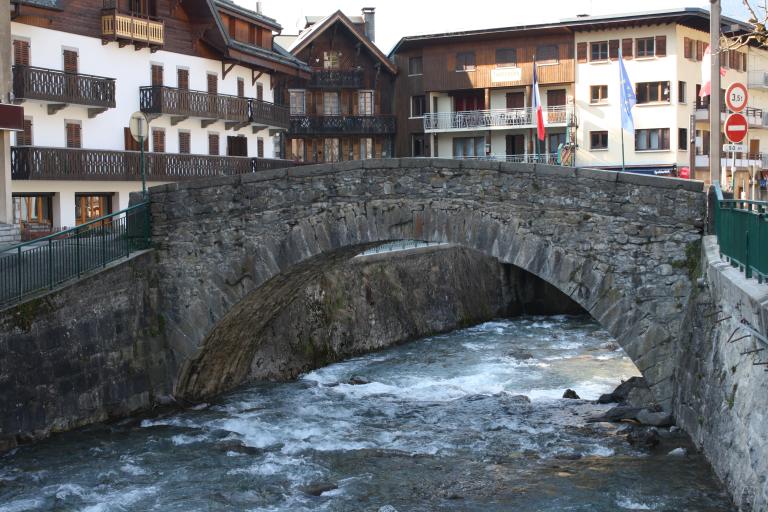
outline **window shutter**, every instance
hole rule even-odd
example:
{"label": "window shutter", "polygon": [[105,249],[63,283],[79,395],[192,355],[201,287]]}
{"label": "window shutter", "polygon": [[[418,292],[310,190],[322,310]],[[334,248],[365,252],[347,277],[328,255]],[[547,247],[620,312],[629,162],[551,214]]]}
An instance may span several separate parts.
{"label": "window shutter", "polygon": [[587,60],[587,43],[585,42],[579,42],[577,45],[577,61],[580,62],[586,62]]}
{"label": "window shutter", "polygon": [[743,53],[741,54],[742,62],[742,72],[746,72],[747,70],[747,54]]}
{"label": "window shutter", "polygon": [[210,94],[217,94],[217,75],[209,73],[207,76],[207,92]]}
{"label": "window shutter", "polygon": [[67,73],[78,73],[78,52],[71,50],[63,50],[64,71]]}
{"label": "window shutter", "polygon": [[209,151],[209,155],[219,155],[219,138],[218,134],[208,133]]}
{"label": "window shutter", "polygon": [[189,90],[189,70],[185,69],[177,69],[177,85],[178,89],[183,90]]}
{"label": "window shutter", "polygon": [[264,157],[264,142],[263,138],[259,137],[258,139],[257,137],[257,155],[260,159]]}
{"label": "window shutter", "polygon": [[153,151],[157,153],[165,153],[165,131],[161,129],[153,129],[152,133],[153,145]]}
{"label": "window shutter", "polygon": [[633,56],[633,38],[627,38],[622,40],[622,55],[624,59],[631,59]]}
{"label": "window shutter", "polygon": [[703,58],[704,50],[704,46],[702,42],[700,41],[696,41],[696,60],[700,62]]}
{"label": "window shutter", "polygon": [[244,81],[242,78],[238,78],[237,81],[237,96],[242,98],[243,96],[244,98]]}
{"label": "window shutter", "polygon": [[81,128],[80,124],[76,123],[66,123],[66,140],[67,148],[81,148]]}
{"label": "window shutter", "polygon": [[163,86],[163,66],[159,65],[151,65],[151,82],[152,86]]}
{"label": "window shutter", "polygon": [[28,41],[18,40],[13,40],[14,64],[17,65],[30,66],[30,44]]}
{"label": "window shutter", "polygon": [[693,58],[692,57],[692,53],[691,42],[690,38],[685,37],[687,38],[684,38],[684,58],[689,59]]}
{"label": "window shutter", "polygon": [[16,145],[25,146],[32,145],[32,118],[24,118],[23,123],[23,131],[16,134]]}
{"label": "window shutter", "polygon": [[655,41],[655,55],[658,57],[662,57],[666,56],[666,36],[662,35],[660,36],[656,36]]}
{"label": "window shutter", "polygon": [[616,39],[614,40],[609,40],[609,59],[614,60],[618,59],[619,48],[620,40]]}
{"label": "window shutter", "polygon": [[190,132],[179,132],[179,153],[184,154],[189,154],[191,151],[190,136]]}
{"label": "window shutter", "polygon": [[256,95],[258,100],[263,101],[263,84],[259,83],[257,83],[256,90],[257,94]]}

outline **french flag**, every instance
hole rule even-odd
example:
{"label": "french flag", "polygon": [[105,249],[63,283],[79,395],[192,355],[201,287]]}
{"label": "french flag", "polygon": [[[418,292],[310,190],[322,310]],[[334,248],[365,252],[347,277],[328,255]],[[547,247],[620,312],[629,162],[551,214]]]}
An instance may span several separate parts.
{"label": "french flag", "polygon": [[532,105],[532,109],[536,119],[537,133],[538,140],[545,141],[545,132],[543,110],[542,108],[538,82],[536,64],[534,59],[533,66],[533,86]]}

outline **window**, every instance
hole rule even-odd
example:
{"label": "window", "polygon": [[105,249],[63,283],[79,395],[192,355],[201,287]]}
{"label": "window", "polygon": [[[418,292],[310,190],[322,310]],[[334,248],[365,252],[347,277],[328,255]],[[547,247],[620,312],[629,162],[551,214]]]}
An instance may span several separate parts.
{"label": "window", "polygon": [[566,135],[563,131],[558,133],[547,133],[548,151],[550,153],[557,153],[561,145],[564,145],[566,141]]}
{"label": "window", "polygon": [[191,151],[191,137],[190,132],[186,131],[179,131],[178,135],[179,137],[179,154],[189,154]]}
{"label": "window", "polygon": [[608,148],[608,131],[590,131],[590,150],[603,150]]}
{"label": "window", "polygon": [[471,71],[475,70],[475,52],[460,52],[456,54],[456,62],[455,71]]}
{"label": "window", "polygon": [[81,139],[81,126],[80,122],[76,121],[65,121],[66,141],[66,148],[82,148]]}
{"label": "window", "polygon": [[305,162],[306,158],[304,139],[291,139],[291,158],[298,162]]}
{"label": "window", "polygon": [[256,86],[256,99],[260,101],[263,101],[264,93],[264,88],[262,83],[257,83]]}
{"label": "window", "polygon": [[687,98],[686,91],[687,83],[684,81],[678,81],[678,102],[682,104],[686,103]]}
{"label": "window", "polygon": [[13,213],[14,223],[22,225],[22,229],[27,228],[31,225],[50,228],[53,224],[52,211],[52,194],[13,194]]}
{"label": "window", "polygon": [[23,123],[23,131],[19,132],[16,132],[16,146],[22,146],[26,145],[28,146],[33,145],[32,128],[32,117],[25,117]]}
{"label": "window", "polygon": [[262,158],[264,158],[264,140],[262,137],[258,137],[257,140],[257,157]]}
{"label": "window", "polygon": [[217,94],[217,75],[214,73],[207,73],[207,92],[210,94]]}
{"label": "window", "polygon": [[485,156],[485,137],[457,137],[453,139],[453,156],[456,158],[461,158]]}
{"label": "window", "polygon": [[710,137],[710,132],[707,130],[696,130],[695,151],[696,155],[709,155]]}
{"label": "window", "polygon": [[417,57],[413,57],[409,58],[409,75],[419,75],[423,74],[423,60],[421,56]]}
{"label": "window", "polygon": [[183,90],[189,90],[189,70],[184,68],[177,68],[177,85],[178,89]]}
{"label": "window", "polygon": [[423,117],[426,111],[426,96],[424,95],[411,96],[411,108],[410,117]]}
{"label": "window", "polygon": [[542,45],[537,47],[536,52],[536,60],[538,64],[556,64],[559,59],[559,49],[558,45]]}
{"label": "window", "polygon": [[412,136],[412,157],[421,157],[428,156],[426,153],[425,136],[422,134],[416,134]]}
{"label": "window", "polygon": [[306,90],[289,90],[290,104],[290,115],[304,115],[306,112]]}
{"label": "window", "polygon": [[227,136],[227,146],[226,151],[227,156],[244,157],[248,156],[248,148],[247,144],[248,140],[244,135],[236,135],[234,136]]}
{"label": "window", "polygon": [[670,102],[670,84],[669,80],[664,82],[640,82],[636,84],[636,91],[637,103],[639,104],[655,102]]}
{"label": "window", "polygon": [[219,135],[216,133],[208,133],[208,154],[217,156],[220,154],[219,145]]}
{"label": "window", "polygon": [[165,133],[164,129],[160,128],[152,128],[152,138],[153,152],[160,153],[165,153]]}
{"label": "window", "polygon": [[373,138],[366,138],[364,137],[360,139],[360,160],[369,159],[373,159]]}
{"label": "window", "polygon": [[163,86],[163,66],[158,64],[151,64],[151,86]]}
{"label": "window", "polygon": [[688,132],[687,128],[678,128],[678,150],[687,151],[689,143],[688,138]]}
{"label": "window", "polygon": [[14,39],[13,42],[13,46],[14,64],[21,66],[30,66],[30,42],[24,40]]}
{"label": "window", "polygon": [[340,52],[336,50],[323,52],[323,65],[324,69],[339,69],[340,63]]}
{"label": "window", "polygon": [[658,129],[640,129],[635,131],[635,151],[670,150],[670,143],[669,128],[660,128]]}
{"label": "window", "polygon": [[74,50],[64,49],[62,53],[63,53],[63,68],[66,73],[78,74],[78,53]]}
{"label": "window", "polygon": [[340,115],[340,109],[339,94],[336,92],[323,92],[323,115]]}
{"label": "window", "polygon": [[359,115],[364,115],[369,116],[374,114],[374,110],[373,91],[361,90],[363,91],[358,91],[358,103]]}
{"label": "window", "polygon": [[609,55],[608,52],[608,41],[599,41],[590,43],[590,61],[603,61],[608,60]]}
{"label": "window", "polygon": [[496,67],[515,67],[517,64],[517,60],[516,49],[496,49]]}
{"label": "window", "polygon": [[238,76],[237,81],[237,96],[241,98],[245,96],[244,89],[244,79]]}
{"label": "window", "polygon": [[112,198],[111,194],[75,194],[75,210],[76,224],[79,225],[111,213],[111,208]]}
{"label": "window", "polygon": [[340,153],[339,150],[339,138],[325,138],[324,141],[324,162],[338,162]]}
{"label": "window", "polygon": [[655,38],[650,37],[648,38],[640,38],[636,39],[636,58],[649,57],[653,57],[655,54]]}
{"label": "window", "polygon": [[608,90],[607,85],[594,85],[590,87],[590,103],[594,104],[599,103],[606,103],[608,96]]}

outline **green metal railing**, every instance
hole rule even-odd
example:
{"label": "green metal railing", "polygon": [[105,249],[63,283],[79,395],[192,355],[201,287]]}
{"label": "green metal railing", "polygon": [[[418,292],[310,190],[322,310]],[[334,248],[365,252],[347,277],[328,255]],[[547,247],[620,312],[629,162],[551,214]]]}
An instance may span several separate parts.
{"label": "green metal railing", "polygon": [[120,211],[98,218],[76,227],[28,242],[13,246],[0,252],[0,309],[13,305],[38,292],[51,289],[67,281],[77,278],[121,258],[126,258],[133,252],[149,248],[150,226],[149,203],[142,203]]}
{"label": "green metal railing", "polygon": [[723,199],[722,191],[716,185],[717,203],[715,209],[715,229],[720,250],[721,257],[725,257],[732,265],[744,272],[747,278],[756,277],[760,283],[768,281],[768,202],[733,199]]}

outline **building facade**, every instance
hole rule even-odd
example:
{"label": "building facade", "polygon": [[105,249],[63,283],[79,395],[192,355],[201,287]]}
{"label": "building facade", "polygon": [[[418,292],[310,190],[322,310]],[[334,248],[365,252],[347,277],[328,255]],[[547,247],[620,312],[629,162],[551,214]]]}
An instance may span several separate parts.
{"label": "building facade", "polygon": [[393,157],[396,124],[392,109],[394,84],[397,68],[374,44],[374,8],[365,8],[361,16],[351,18],[339,11],[323,18],[308,17],[306,27],[299,35],[285,41],[292,55],[311,66],[310,79],[296,77],[287,81],[286,91],[291,117],[286,157],[299,162],[326,162]]}
{"label": "building facade", "polygon": [[13,51],[13,99],[25,108],[24,131],[15,135],[12,159],[14,219],[30,232],[40,233],[56,228],[72,227],[127,206],[130,193],[141,189],[140,146],[129,133],[128,122],[132,112],[142,111],[149,121],[149,135],[144,143],[146,179],[151,185],[192,177],[248,172],[280,164],[283,135],[289,126],[288,107],[281,105],[282,94],[275,88],[279,77],[308,77],[309,68],[273,43],[273,34],[281,30],[274,20],[225,0],[193,0],[182,3],[166,0],[118,0],[77,2],[66,0],[21,0],[13,5],[11,32]]}

